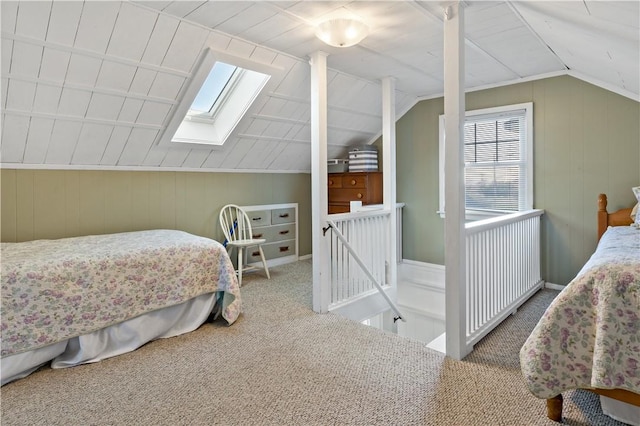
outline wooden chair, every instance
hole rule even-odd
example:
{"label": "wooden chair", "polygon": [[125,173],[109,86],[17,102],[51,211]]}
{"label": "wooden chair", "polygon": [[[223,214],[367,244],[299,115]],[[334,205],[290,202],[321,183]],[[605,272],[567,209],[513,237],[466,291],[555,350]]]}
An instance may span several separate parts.
{"label": "wooden chair", "polygon": [[245,264],[244,257],[244,249],[253,246],[257,246],[261,257],[265,273],[268,279],[270,279],[270,275],[261,245],[267,241],[261,238],[253,238],[253,236],[250,219],[241,207],[233,204],[230,204],[223,207],[220,212],[219,221],[226,239],[225,245],[232,249],[236,248],[238,252],[237,261],[237,271],[239,285],[242,286],[242,273],[257,269],[256,268]]}

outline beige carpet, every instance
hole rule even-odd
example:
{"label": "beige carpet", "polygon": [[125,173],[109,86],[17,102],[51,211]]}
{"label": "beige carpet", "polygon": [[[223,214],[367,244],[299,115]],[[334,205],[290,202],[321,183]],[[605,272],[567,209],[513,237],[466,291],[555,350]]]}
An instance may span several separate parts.
{"label": "beige carpet", "polygon": [[[27,378],[1,388],[1,421],[2,425],[365,425],[554,425],[545,416],[544,401],[534,398],[524,387],[518,365],[518,349],[556,292],[543,290],[479,344],[474,352],[463,361],[453,361],[417,342],[371,328],[330,314],[318,315],[311,311],[311,262],[304,261],[271,269],[273,279],[267,280],[257,274],[246,277],[242,290],[244,313],[235,325],[207,324],[189,335],[153,342],[134,352],[94,364],[62,370],[43,369]],[[565,422],[574,425],[611,425],[620,424],[602,415],[597,397],[583,390],[565,394]]]}

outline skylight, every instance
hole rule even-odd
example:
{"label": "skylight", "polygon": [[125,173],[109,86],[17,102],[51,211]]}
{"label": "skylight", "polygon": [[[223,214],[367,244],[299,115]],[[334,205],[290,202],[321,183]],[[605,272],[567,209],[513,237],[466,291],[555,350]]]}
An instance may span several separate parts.
{"label": "skylight", "polygon": [[223,145],[271,77],[270,70],[265,71],[263,64],[256,64],[256,68],[268,73],[256,71],[252,63],[217,53],[207,49],[203,54],[184,93],[183,98],[175,111],[162,139],[167,143],[195,144],[194,146],[212,145],[217,146]]}
{"label": "skylight", "polygon": [[223,90],[229,83],[237,67],[223,62],[216,62],[193,102],[190,108],[190,112],[197,113],[210,113]]}

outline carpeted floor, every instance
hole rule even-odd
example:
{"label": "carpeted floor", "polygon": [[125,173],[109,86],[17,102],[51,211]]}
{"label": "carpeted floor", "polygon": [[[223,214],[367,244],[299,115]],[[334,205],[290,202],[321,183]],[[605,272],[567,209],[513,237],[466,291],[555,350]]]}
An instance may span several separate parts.
{"label": "carpeted floor", "polygon": [[[228,327],[220,323],[208,324],[187,335],[153,342],[134,352],[93,364],[62,370],[44,368],[30,376],[1,388],[1,425],[356,425],[556,425],[545,417],[545,402],[532,396],[523,385],[518,364],[518,351],[545,308],[558,292],[546,290],[540,292],[476,346],[474,352],[463,361],[455,361],[427,348],[425,344],[359,324],[332,314],[318,315],[311,311],[311,261],[303,261],[270,269],[273,279],[267,280],[258,274],[245,277],[242,289],[244,313],[235,325]],[[565,423],[575,425],[622,425],[601,413],[598,397],[583,390],[565,394]]]}

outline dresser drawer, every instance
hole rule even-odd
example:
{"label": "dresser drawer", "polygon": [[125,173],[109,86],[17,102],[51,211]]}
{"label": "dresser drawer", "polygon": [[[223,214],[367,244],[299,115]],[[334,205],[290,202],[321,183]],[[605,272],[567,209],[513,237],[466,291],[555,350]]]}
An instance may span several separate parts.
{"label": "dresser drawer", "polygon": [[327,183],[329,188],[342,188],[342,175],[335,175],[329,174]]}
{"label": "dresser drawer", "polygon": [[359,189],[340,188],[342,189],[329,189],[329,199],[333,202],[338,202],[361,201],[364,203],[368,203],[368,192],[365,188]]}
{"label": "dresser drawer", "polygon": [[[265,257],[268,260],[286,256],[295,255],[295,240],[288,240],[269,244],[263,244],[262,247]],[[247,259],[249,263],[260,262],[261,260],[258,248],[256,247],[250,249],[247,254]]]}
{"label": "dresser drawer", "polygon": [[350,204],[346,203],[333,203],[328,205],[328,214],[335,214],[346,213],[350,212]]}
{"label": "dresser drawer", "polygon": [[296,238],[296,226],[295,223],[286,224],[260,228],[253,228],[253,238],[262,238],[266,239],[266,243],[269,243],[283,240],[292,239]]}
{"label": "dresser drawer", "polygon": [[251,222],[252,229],[254,227],[270,225],[271,223],[271,210],[256,210],[254,211],[248,211],[246,212]]}
{"label": "dresser drawer", "polygon": [[342,188],[366,188],[367,184],[368,176],[365,174],[346,174],[342,176]]}
{"label": "dresser drawer", "polygon": [[279,224],[290,223],[295,223],[295,208],[285,208],[283,209],[275,209],[271,211],[271,224],[275,225]]}
{"label": "dresser drawer", "polygon": [[287,240],[276,243],[263,245],[263,249],[265,252],[265,257],[268,259],[272,259],[296,254],[295,253],[295,240]]}

